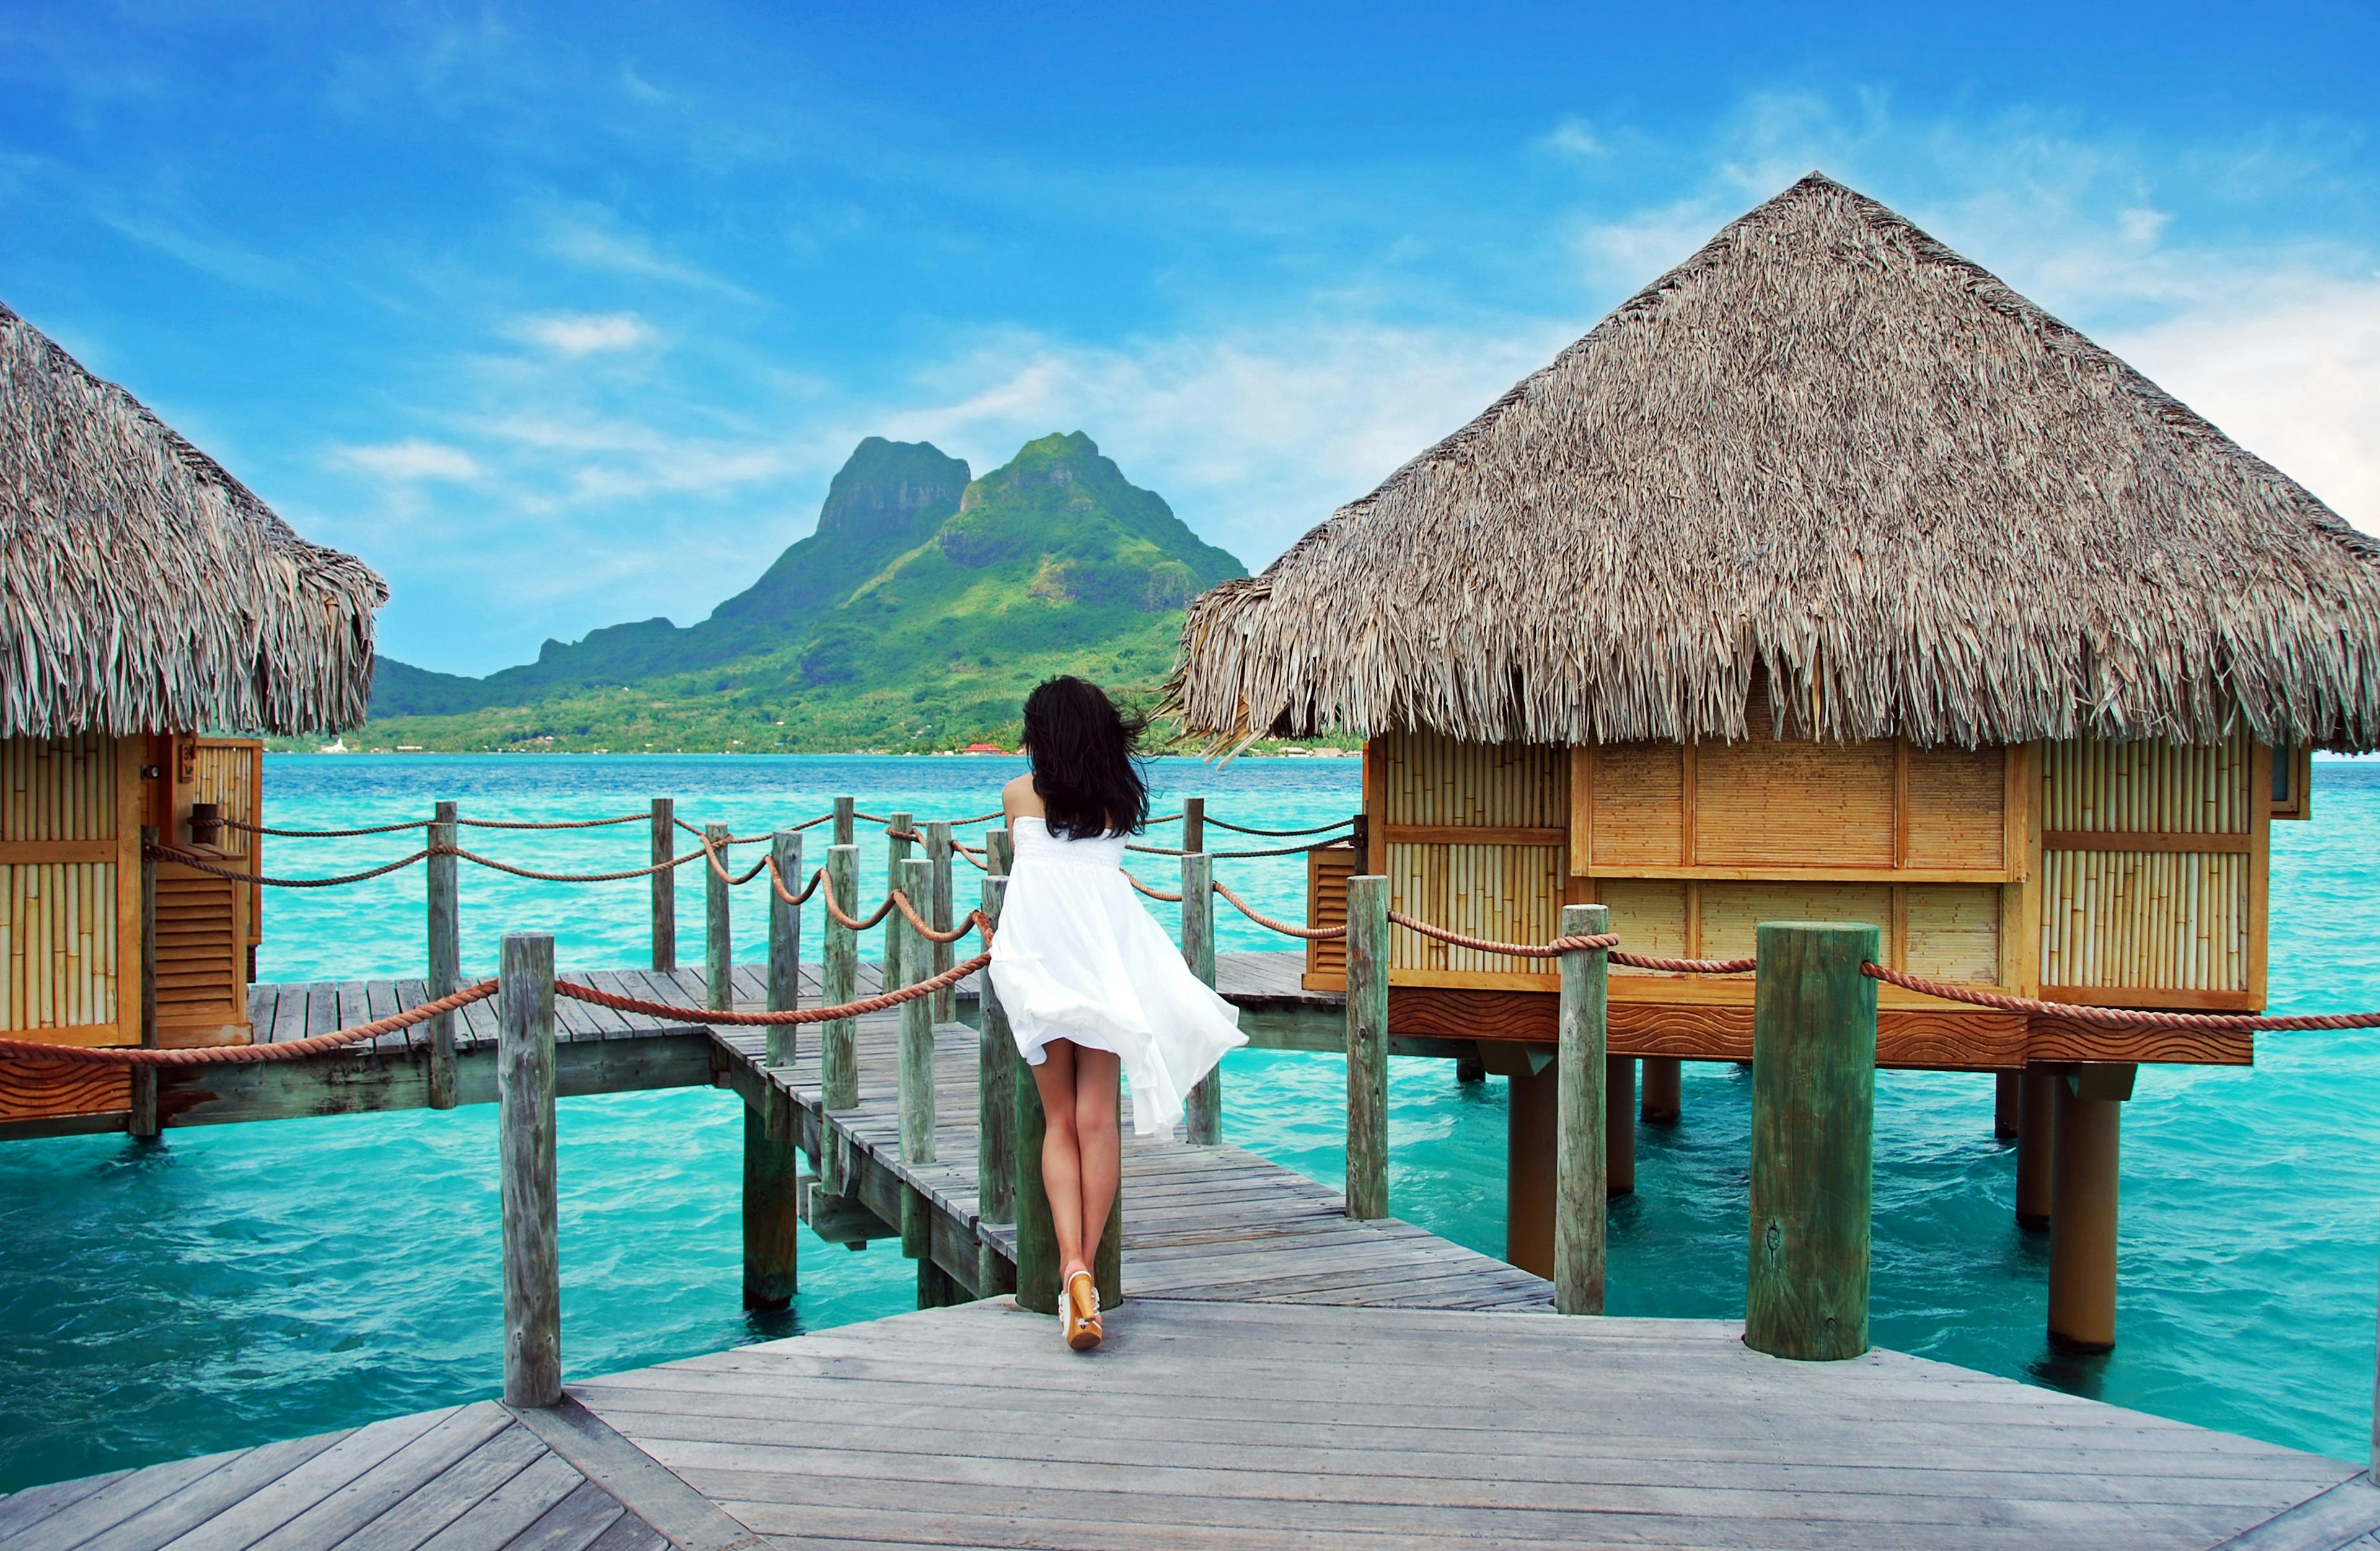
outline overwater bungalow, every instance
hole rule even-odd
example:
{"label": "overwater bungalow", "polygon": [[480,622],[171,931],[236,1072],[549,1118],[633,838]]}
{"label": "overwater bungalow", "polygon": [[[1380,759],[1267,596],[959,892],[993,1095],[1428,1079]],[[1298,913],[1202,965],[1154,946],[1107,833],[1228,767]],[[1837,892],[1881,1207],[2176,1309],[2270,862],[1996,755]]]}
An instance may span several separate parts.
{"label": "overwater bungalow", "polygon": [[[249,1041],[248,994],[262,915],[256,889],[167,861],[153,865],[154,903],[144,906],[142,831],[242,871],[259,865],[261,836],[224,824],[259,822],[262,733],[300,734],[354,725],[365,718],[382,579],[354,557],[305,541],[236,479],[116,385],[98,379],[15,312],[0,305],[0,1033],[59,1045],[212,1045]],[[0,1121],[124,1111],[130,1080],[123,1068],[34,1060],[0,1063]],[[144,963],[154,993],[144,1027]]]}
{"label": "overwater bungalow", "polygon": [[[1315,528],[1259,576],[1221,585],[1191,606],[1174,697],[1188,726],[1218,745],[1342,731],[1366,738],[1363,844],[1315,857],[1310,918],[1340,921],[1349,872],[1386,874],[1393,908],[1483,938],[1544,942],[1564,903],[1602,902],[1628,949],[1691,959],[1749,955],[1761,919],[1861,920],[1880,927],[1889,965],[1944,982],[2096,1007],[2247,1012],[2265,1006],[2269,823],[2307,817],[2310,750],[2370,751],[2380,739],[2380,547],[2131,368],[1882,205],[1815,174],[1737,221],[1466,424]],[[2053,1218],[2050,1333],[2086,1351],[2114,1339],[2117,1141],[2138,1062],[2248,1063],[2248,1033],[2101,1027],[1884,987],[1879,1065],[1997,1073],[2021,1095],[2020,1215]],[[1554,966],[1393,934],[1390,1031],[1471,1040],[1512,1082],[1511,1258],[1542,1271],[1551,1260]],[[1645,1059],[1648,1108],[1674,1105],[1676,1061],[1749,1060],[1752,986],[1742,976],[1616,972],[1609,993],[1614,1095]],[[1343,985],[1337,944],[1314,945],[1307,986]]]}

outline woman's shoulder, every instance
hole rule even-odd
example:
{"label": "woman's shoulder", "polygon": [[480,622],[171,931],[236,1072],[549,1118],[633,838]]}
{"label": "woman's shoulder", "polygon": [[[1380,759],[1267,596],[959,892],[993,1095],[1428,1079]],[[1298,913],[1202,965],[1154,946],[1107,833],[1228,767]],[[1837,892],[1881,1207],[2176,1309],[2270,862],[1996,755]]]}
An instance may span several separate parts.
{"label": "woman's shoulder", "polygon": [[1028,772],[1013,779],[1004,785],[1002,792],[1002,810],[1013,817],[1040,816],[1044,811],[1044,805],[1034,784],[1032,775]]}

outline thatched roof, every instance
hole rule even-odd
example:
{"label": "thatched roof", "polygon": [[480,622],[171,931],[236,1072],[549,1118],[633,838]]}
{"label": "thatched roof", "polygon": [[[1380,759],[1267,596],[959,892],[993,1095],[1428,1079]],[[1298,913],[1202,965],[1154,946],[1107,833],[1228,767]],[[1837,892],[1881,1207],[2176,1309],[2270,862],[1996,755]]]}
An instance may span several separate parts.
{"label": "thatched roof", "polygon": [[1214,740],[1417,725],[1475,740],[1566,743],[1741,738],[1756,687],[1790,735],[1973,745],[2082,735],[2210,742],[2240,719],[2259,735],[2365,751],[2380,742],[2380,547],[2122,362],[1875,201],[1815,174],[1738,221],[1456,432],[1313,530],[1259,576],[1223,584],[1191,605],[1171,700],[1192,732]]}
{"label": "thatched roof", "polygon": [[0,736],[209,729],[291,734],[349,726],[364,720],[373,656],[373,612],[388,596],[381,578],[354,557],[303,541],[251,492],[116,385],[99,380],[6,307],[0,305]]}

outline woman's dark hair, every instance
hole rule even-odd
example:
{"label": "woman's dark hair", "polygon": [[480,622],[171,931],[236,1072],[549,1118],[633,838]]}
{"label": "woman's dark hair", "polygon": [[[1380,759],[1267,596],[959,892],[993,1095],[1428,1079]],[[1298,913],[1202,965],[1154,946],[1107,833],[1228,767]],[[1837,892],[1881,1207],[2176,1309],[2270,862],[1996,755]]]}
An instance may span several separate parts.
{"label": "woman's dark hair", "polygon": [[1023,710],[1024,743],[1030,757],[1034,788],[1044,804],[1046,828],[1054,835],[1078,839],[1139,831],[1147,822],[1149,802],[1136,745],[1147,719],[1122,713],[1099,686],[1075,676],[1059,676],[1041,683],[1027,695]]}

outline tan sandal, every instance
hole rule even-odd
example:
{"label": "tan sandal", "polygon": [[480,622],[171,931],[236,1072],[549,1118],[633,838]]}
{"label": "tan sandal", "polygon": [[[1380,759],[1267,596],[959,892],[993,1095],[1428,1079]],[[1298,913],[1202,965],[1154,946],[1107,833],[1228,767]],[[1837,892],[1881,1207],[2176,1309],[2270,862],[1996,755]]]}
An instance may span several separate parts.
{"label": "tan sandal", "polygon": [[1062,1322],[1067,1345],[1076,1351],[1087,1351],[1099,1346],[1103,1339],[1099,1293],[1095,1278],[1087,1272],[1078,1272],[1068,1281]]}

